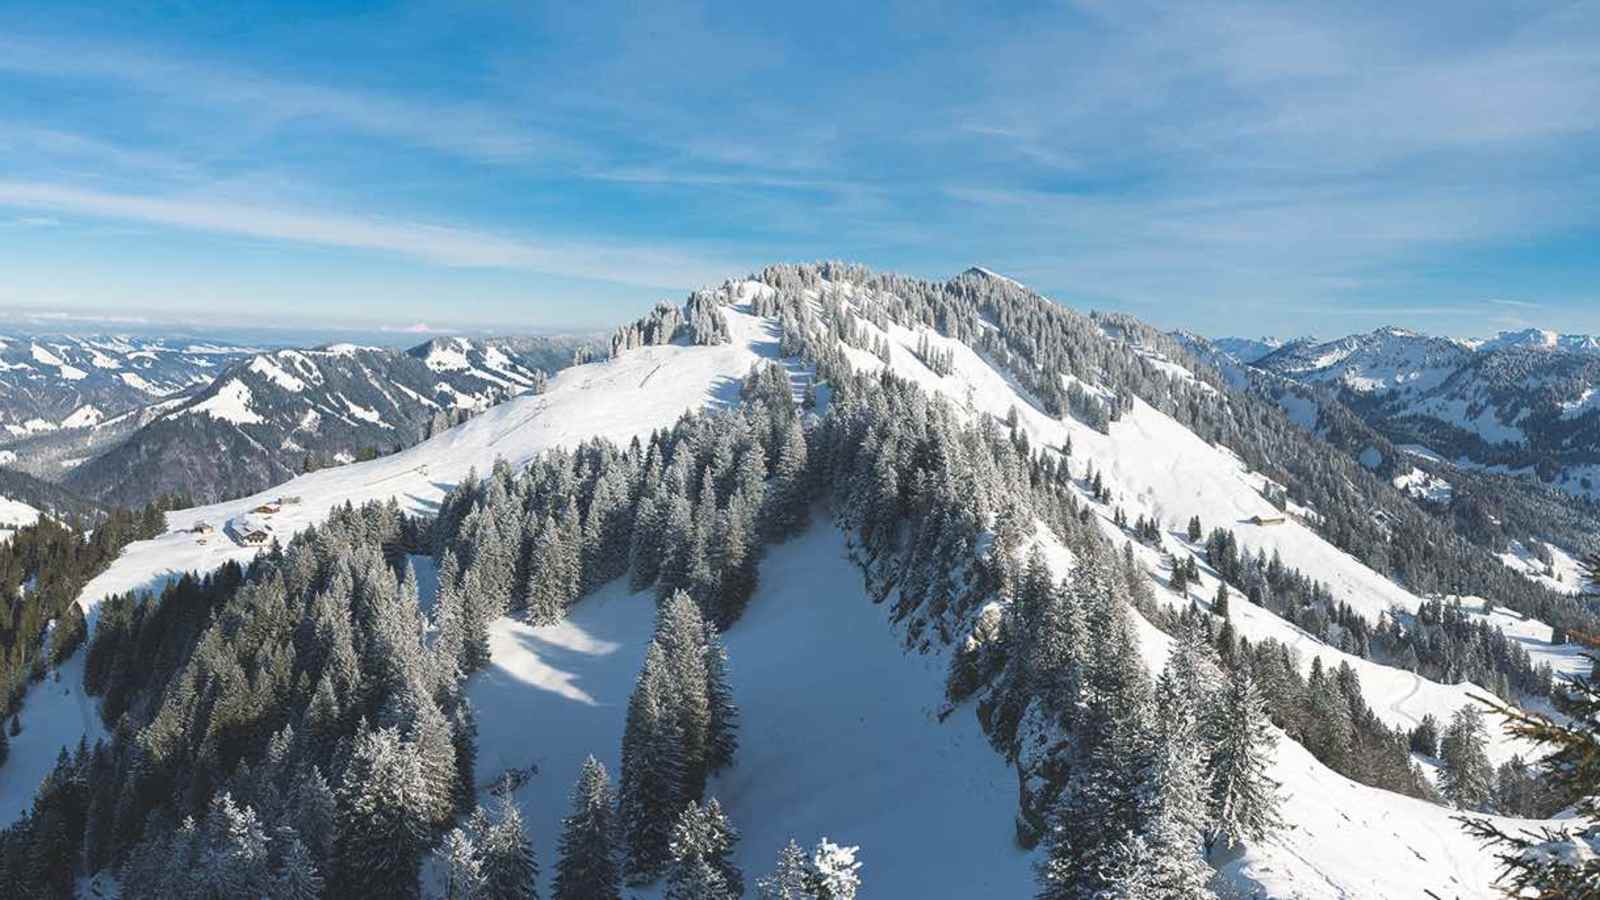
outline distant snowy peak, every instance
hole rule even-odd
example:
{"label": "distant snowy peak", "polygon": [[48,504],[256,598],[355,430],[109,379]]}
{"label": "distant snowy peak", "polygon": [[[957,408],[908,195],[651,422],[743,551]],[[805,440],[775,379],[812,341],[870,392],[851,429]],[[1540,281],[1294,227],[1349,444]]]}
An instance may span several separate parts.
{"label": "distant snowy peak", "polygon": [[1252,364],[1287,346],[1308,343],[1313,339],[1305,338],[1286,341],[1275,337],[1268,336],[1259,338],[1227,337],[1214,339],[1209,342],[1217,349],[1243,364]]}
{"label": "distant snowy peak", "polygon": [[211,382],[218,372],[255,352],[252,348],[155,338],[95,335],[36,335],[0,338],[0,443],[17,441],[48,432],[89,428],[161,399],[190,393]]}
{"label": "distant snowy peak", "polygon": [[1508,349],[1527,349],[1574,353],[1589,355],[1600,355],[1600,338],[1591,335],[1563,334],[1550,330],[1526,329],[1518,331],[1505,331],[1487,340],[1469,342],[1477,349],[1487,352]]}
{"label": "distant snowy peak", "polygon": [[1429,336],[1391,325],[1366,334],[1353,335],[1327,342],[1310,342],[1287,345],[1254,361],[1257,366],[1300,381],[1338,385],[1359,393],[1410,392],[1423,391],[1436,387],[1467,363],[1474,351],[1454,340]]}
{"label": "distant snowy peak", "polygon": [[1002,282],[1022,289],[1026,289],[1025,285],[1018,281],[995,271],[981,266],[972,266],[962,272],[962,276],[967,276]]}
{"label": "distant snowy peak", "polygon": [[427,368],[437,373],[460,373],[509,388],[530,388],[541,381],[540,373],[553,367],[534,361],[522,360],[518,352],[506,346],[506,341],[497,339],[475,340],[460,337],[437,338],[410,350],[411,355],[422,360]]}
{"label": "distant snowy peak", "polygon": [[1425,335],[1410,329],[1391,326],[1330,341],[1285,345],[1247,365],[1313,388],[1329,388],[1370,426],[1398,445],[1424,445],[1460,464],[1503,473],[1536,475],[1543,481],[1573,494],[1600,498],[1600,444],[1593,436],[1600,423],[1600,338],[1536,329],[1502,333],[1490,340],[1467,340]]}
{"label": "distant snowy peak", "polygon": [[146,408],[147,414],[121,443],[71,469],[66,483],[85,496],[103,502],[135,505],[158,493],[181,492],[204,501],[239,492],[258,490],[304,470],[404,448],[517,395],[541,392],[550,374],[597,350],[597,337],[469,339],[453,337],[433,340],[406,350],[340,344],[314,349],[283,349],[251,354],[218,371],[214,380],[198,392]]}

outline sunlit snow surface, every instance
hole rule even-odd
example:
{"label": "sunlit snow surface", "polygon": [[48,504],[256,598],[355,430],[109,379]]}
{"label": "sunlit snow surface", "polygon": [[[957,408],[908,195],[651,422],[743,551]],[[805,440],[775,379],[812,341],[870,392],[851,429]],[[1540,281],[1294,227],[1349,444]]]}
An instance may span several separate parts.
{"label": "sunlit snow surface", "polygon": [[[941,725],[929,712],[942,696],[943,659],[903,655],[883,612],[863,597],[856,571],[840,557],[842,537],[821,523],[802,538],[774,549],[760,571],[762,586],[747,615],[728,635],[733,684],[745,714],[738,765],[711,785],[746,835],[738,859],[751,878],[767,870],[783,841],[861,843],[868,898],[1031,896],[1030,858],[1012,846],[1016,780],[978,732],[971,708],[959,708]],[[318,471],[248,498],[170,514],[170,533],[132,546],[79,596],[90,620],[108,593],[158,588],[177,574],[255,555],[216,534],[204,546],[185,531],[199,520],[219,525],[274,497],[300,498],[271,518],[284,536],[324,520],[335,505],[393,498],[408,510],[428,514],[470,468],[485,472],[498,456],[519,465],[543,450],[600,435],[621,442],[671,424],[681,413],[736,403],[738,380],[758,361],[777,358],[777,323],[730,311],[733,343],[716,347],[655,346],[561,372],[544,395],[518,397],[408,451],[369,462]],[[1246,524],[1250,516],[1274,512],[1260,494],[1264,482],[1225,450],[1206,443],[1161,413],[1140,402],[1106,435],[1046,416],[972,349],[933,335],[934,346],[953,351],[954,373],[941,378],[914,359],[921,333],[893,326],[888,334],[892,369],[968,410],[1002,416],[1015,405],[1034,446],[1059,447],[1070,436],[1078,475],[1091,460],[1129,516],[1153,515],[1170,528],[1198,514],[1206,526],[1227,525],[1249,549],[1279,550],[1286,562],[1327,583],[1334,595],[1371,619],[1392,605],[1413,611],[1421,601],[1294,521],[1272,529]],[[569,622],[542,630],[503,620],[494,630],[492,667],[472,681],[481,730],[480,785],[508,767],[539,766],[539,773],[518,794],[548,874],[560,815],[583,754],[594,752],[616,773],[625,704],[654,617],[650,601],[611,586],[578,604]],[[1492,861],[1463,837],[1448,811],[1348,782],[1319,765],[1297,745],[1283,741],[1274,775],[1283,782],[1290,830],[1226,866],[1244,884],[1272,896],[1335,897],[1491,896]],[[81,692],[81,652],[61,673],[30,690],[11,760],[0,771],[0,818],[7,822],[23,809],[60,748],[102,732]],[[1236,599],[1234,625],[1251,640],[1269,636],[1293,644],[1307,666],[1312,654],[1357,667],[1370,706],[1391,725],[1408,727],[1428,711],[1444,719],[1479,688],[1442,684],[1340,654],[1267,612]],[[1166,637],[1144,624],[1140,640],[1153,669],[1164,658]],[[1509,623],[1496,617],[1535,651],[1549,633],[1540,623]],[[1154,551],[1140,551],[1168,603],[1189,602],[1165,590],[1166,562]],[[1519,749],[1495,733],[1488,752],[1498,762]],[[870,354],[845,348],[855,366],[870,371],[883,365]],[[1216,587],[1208,572],[1193,593],[1204,606]],[[1103,529],[1120,540],[1107,507],[1096,507]],[[1169,533],[1167,548],[1190,553]]]}
{"label": "sunlit snow surface", "polygon": [[[791,836],[807,847],[822,837],[862,846],[864,898],[1027,897],[1033,893],[1032,856],[1014,846],[1017,778],[985,741],[971,707],[962,707],[940,724],[935,714],[944,692],[944,658],[903,654],[882,606],[872,604],[862,589],[860,571],[844,557],[843,534],[824,522],[770,552],[760,567],[760,586],[745,615],[726,635],[732,685],[743,716],[736,765],[709,785],[743,834],[737,860],[750,881],[770,869],[778,851]],[[491,637],[492,664],[473,679],[469,693],[479,715],[479,785],[485,786],[506,769],[538,766],[538,772],[515,796],[542,853],[551,853],[581,761],[592,751],[616,778],[627,701],[654,623],[654,594],[631,594],[616,583],[580,603],[566,623],[536,629],[508,619],[497,622]]]}

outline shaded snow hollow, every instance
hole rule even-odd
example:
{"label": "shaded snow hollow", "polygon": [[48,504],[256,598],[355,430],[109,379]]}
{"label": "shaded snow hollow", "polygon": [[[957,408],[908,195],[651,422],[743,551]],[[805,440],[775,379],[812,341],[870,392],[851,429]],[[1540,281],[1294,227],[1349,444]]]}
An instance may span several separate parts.
{"label": "shaded snow hollow", "polygon": [[[820,523],[770,552],[761,565],[759,588],[744,617],[725,636],[732,686],[742,714],[736,763],[708,786],[744,835],[736,857],[749,882],[771,870],[778,851],[791,836],[808,848],[822,837],[862,848],[864,897],[1027,897],[1034,891],[1032,857],[1013,843],[1016,776],[988,744],[969,706],[938,722],[945,672],[943,657],[904,656],[883,607],[869,602],[857,567],[844,557],[844,534]],[[581,761],[591,752],[617,777],[626,705],[654,627],[654,593],[628,593],[619,581],[581,602],[566,622],[539,628],[502,618],[491,631],[492,664],[472,680],[469,694],[479,714],[478,782],[485,786],[508,768],[538,767],[538,773],[514,794],[540,852],[549,860]]]}

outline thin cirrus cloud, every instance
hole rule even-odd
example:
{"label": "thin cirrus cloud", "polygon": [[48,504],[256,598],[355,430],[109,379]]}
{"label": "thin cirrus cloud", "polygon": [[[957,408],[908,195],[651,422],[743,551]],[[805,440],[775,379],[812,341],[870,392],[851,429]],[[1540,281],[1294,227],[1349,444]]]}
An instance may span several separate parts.
{"label": "thin cirrus cloud", "polygon": [[703,283],[715,277],[713,273],[731,271],[657,247],[563,242],[534,242],[471,229],[252,205],[205,199],[154,197],[100,192],[61,185],[0,181],[0,204],[60,214],[116,219],[214,233],[327,247],[391,253],[448,267],[525,269],[565,277],[647,287]]}
{"label": "thin cirrus cloud", "polygon": [[[1466,333],[1498,314],[1550,318],[1551,328],[1600,328],[1586,293],[1600,266],[1570,251],[1600,229],[1600,16],[1594,3],[1373,6],[1339,4],[1087,2],[1058,5],[859,9],[825,42],[789,39],[791,12],[520,7],[489,12],[423,6],[346,17],[330,9],[331,37],[280,22],[241,41],[174,38],[171,28],[0,34],[0,220],[99,218],[155,226],[137,240],[164,242],[166,228],[406,258],[443,270],[424,274],[461,291],[500,289],[519,311],[565,292],[541,275],[639,287],[687,288],[781,259],[847,258],[936,278],[981,262],[1057,297],[1134,310],[1159,325],[1214,329],[1231,317],[1284,333],[1375,325],[1400,316]],[[26,231],[26,238],[70,258],[73,227]],[[439,321],[442,314],[419,299],[402,321]],[[372,274],[360,260],[340,281],[341,290]],[[62,104],[6,101],[9,84],[15,97],[70,98]],[[295,66],[309,41],[327,52]]]}
{"label": "thin cirrus cloud", "polygon": [[465,102],[426,102],[263,75],[249,69],[170,56],[157,56],[113,45],[0,37],[0,72],[59,81],[94,81],[140,91],[173,103],[223,109],[266,126],[300,120],[315,120],[319,125],[390,138],[476,160],[501,163],[527,161],[567,144],[557,135],[509,122],[504,110]]}

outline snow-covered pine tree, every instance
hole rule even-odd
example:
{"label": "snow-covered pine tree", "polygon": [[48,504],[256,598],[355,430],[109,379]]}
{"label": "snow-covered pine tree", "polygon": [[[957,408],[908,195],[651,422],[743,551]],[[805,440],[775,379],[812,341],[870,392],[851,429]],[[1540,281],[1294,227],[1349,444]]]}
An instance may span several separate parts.
{"label": "snow-covered pine tree", "polygon": [[672,900],[733,900],[744,895],[743,875],[732,861],[733,849],[740,836],[727,819],[716,799],[712,798],[703,806],[692,801],[683,809],[674,825],[670,849],[672,862],[666,896]]}
{"label": "snow-covered pine tree", "polygon": [[1546,787],[1555,797],[1578,798],[1574,806],[1576,815],[1571,827],[1543,828],[1536,832],[1519,829],[1509,833],[1498,823],[1488,819],[1463,817],[1458,819],[1469,834],[1493,848],[1504,870],[1500,882],[1509,896],[1591,897],[1600,885],[1600,759],[1594,751],[1600,735],[1600,688],[1589,681],[1573,681],[1564,702],[1567,719],[1560,723],[1491,699],[1483,702],[1503,719],[1507,733],[1550,749],[1539,768]]}
{"label": "snow-covered pine tree", "polygon": [[786,429],[773,472],[773,483],[766,499],[768,513],[766,518],[770,525],[767,534],[770,538],[781,539],[796,533],[803,528],[808,518],[810,493],[809,486],[808,451],[804,431],[798,418],[792,418]]}
{"label": "snow-covered pine tree", "polygon": [[1321,657],[1316,657],[1313,662],[1305,693],[1309,709],[1306,745],[1320,759],[1337,771],[1348,771],[1354,747],[1355,726],[1352,717],[1350,700],[1337,679],[1328,675],[1323,668]]}
{"label": "snow-covered pine tree", "polygon": [[728,658],[719,633],[715,625],[707,621],[704,627],[704,654],[709,716],[707,726],[707,764],[709,772],[714,774],[732,765],[738,746],[738,731],[739,711],[733,696],[727,673]]}
{"label": "snow-covered pine tree", "polygon": [[1482,713],[1476,706],[1466,705],[1457,710],[1440,741],[1440,756],[1441,760],[1440,787],[1442,794],[1460,809],[1483,812],[1493,792],[1494,770],[1486,754],[1487,733]]}
{"label": "snow-covered pine tree", "polygon": [[427,790],[421,759],[395,728],[363,729],[355,741],[339,792],[339,809],[335,847],[335,873],[329,888],[336,896],[354,898],[413,898],[418,896],[419,857],[429,841]]}
{"label": "snow-covered pine tree", "polygon": [[818,900],[855,900],[861,884],[860,871],[862,864],[857,858],[859,846],[841,846],[824,837],[817,845],[810,861],[809,872],[814,893]]}
{"label": "snow-covered pine tree", "polygon": [[623,575],[627,569],[630,532],[628,484],[619,464],[607,468],[597,481],[583,521],[586,583],[582,586],[586,591]]}
{"label": "snow-covered pine tree", "polygon": [[682,794],[683,752],[664,650],[652,640],[630,700],[622,746],[622,768],[618,807],[619,830],[625,849],[624,873],[629,884],[649,884],[659,878],[670,861],[671,829],[685,799]]}
{"label": "snow-covered pine tree", "polygon": [[442,900],[478,900],[484,881],[477,848],[466,832],[460,827],[449,830],[435,849],[434,856],[438,861],[444,883]]}
{"label": "snow-covered pine tree", "polygon": [[201,840],[207,848],[200,854],[201,878],[208,888],[220,896],[250,896],[263,894],[270,883],[268,837],[255,811],[248,806],[237,806],[228,792],[213,796],[201,833]]}
{"label": "snow-covered pine tree", "polygon": [[661,647],[666,665],[667,683],[670,687],[671,709],[681,742],[681,797],[685,800],[699,800],[712,767],[711,748],[711,713],[708,672],[707,626],[695,601],[685,591],[677,590],[665,599],[658,609],[654,642]]}
{"label": "snow-covered pine tree", "polygon": [[528,600],[527,617],[529,622],[538,625],[554,624],[563,617],[569,599],[566,594],[567,583],[566,560],[569,554],[556,520],[547,514],[539,523],[532,541],[531,557],[527,568],[530,581],[527,591]]}
{"label": "snow-covered pine tree", "polygon": [[526,831],[520,812],[508,794],[503,799],[498,818],[477,840],[483,886],[475,900],[536,900],[539,870],[531,841]]}
{"label": "snow-covered pine tree", "polygon": [[[663,536],[662,532],[664,513],[662,504],[666,501],[647,494],[639,500],[630,539],[629,564],[631,572],[630,587],[639,590],[649,586],[659,577],[663,550]],[[647,475],[646,484],[650,483]]]}
{"label": "snow-covered pine tree", "polygon": [[1278,786],[1267,774],[1274,742],[1264,700],[1249,671],[1243,666],[1236,666],[1232,671],[1222,702],[1216,706],[1216,720],[1211,729],[1214,742],[1207,764],[1207,777],[1210,784],[1210,826],[1207,837],[1208,850],[1221,845],[1225,850],[1247,841],[1260,841],[1280,826]]}
{"label": "snow-covered pine tree", "polygon": [[572,794],[570,814],[564,818],[552,900],[620,900],[620,876],[615,846],[615,821],[613,815],[613,792],[604,766],[591,755],[585,761]]}
{"label": "snow-covered pine tree", "polygon": [[292,820],[300,842],[304,845],[317,872],[326,872],[333,853],[337,813],[337,802],[334,792],[318,767],[314,766],[299,772],[293,777],[285,808],[286,817]]}
{"label": "snow-covered pine tree", "polygon": [[457,781],[456,752],[450,723],[424,688],[418,684],[403,695],[402,708],[392,718],[393,722],[403,728],[406,741],[413,751],[422,770],[426,806],[431,826],[435,828],[443,827],[453,818],[456,810]]}
{"label": "snow-covered pine tree", "polygon": [[779,853],[775,869],[771,874],[758,880],[756,886],[758,900],[816,900],[809,873],[809,861],[805,853],[792,838]]}
{"label": "snow-covered pine tree", "polygon": [[736,489],[718,520],[717,533],[713,541],[721,580],[714,593],[715,605],[713,617],[719,628],[727,628],[741,616],[756,585],[756,556],[759,548],[755,546],[754,514],[743,490]]}
{"label": "snow-covered pine tree", "polygon": [[312,853],[305,843],[297,838],[289,840],[278,870],[273,879],[270,897],[274,900],[315,900],[322,896],[324,881],[320,875]]}
{"label": "snow-covered pine tree", "polygon": [[674,591],[690,588],[692,575],[705,549],[694,526],[693,506],[686,495],[674,492],[665,497],[665,511],[661,527],[663,550],[656,586],[658,597],[666,598]]}
{"label": "snow-covered pine tree", "polygon": [[1125,602],[1115,594],[1108,579],[1090,576],[1083,585],[1077,585],[1087,608],[1089,666],[1084,691],[1086,708],[1074,727],[1074,769],[1051,814],[1047,859],[1040,868],[1040,897],[1049,900],[1091,897],[1112,887],[1120,845],[1139,833],[1144,823],[1143,784],[1154,749],[1149,677],[1143,670]]}
{"label": "snow-covered pine tree", "polygon": [[1148,773],[1148,798],[1140,834],[1148,854],[1137,860],[1142,896],[1155,900],[1185,900],[1212,896],[1207,886],[1213,874],[1202,855],[1202,834],[1207,818],[1203,778],[1205,744],[1196,717],[1192,694],[1180,682],[1170,658],[1155,686],[1156,741]]}

